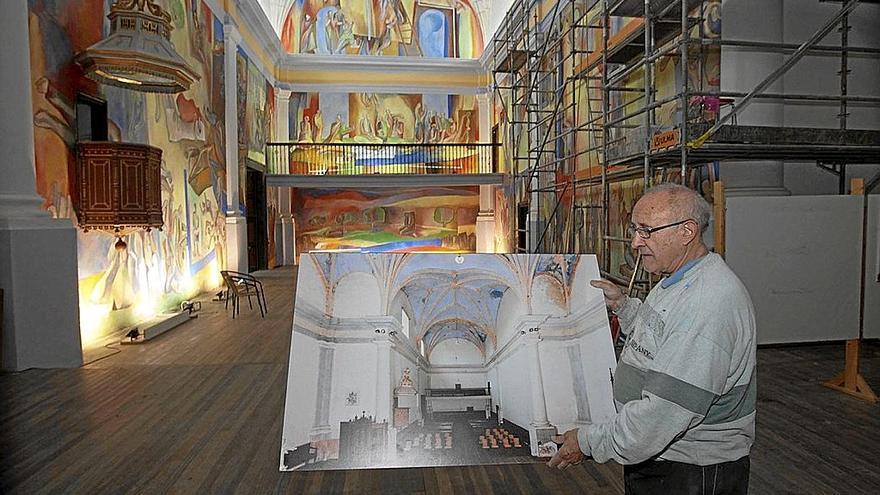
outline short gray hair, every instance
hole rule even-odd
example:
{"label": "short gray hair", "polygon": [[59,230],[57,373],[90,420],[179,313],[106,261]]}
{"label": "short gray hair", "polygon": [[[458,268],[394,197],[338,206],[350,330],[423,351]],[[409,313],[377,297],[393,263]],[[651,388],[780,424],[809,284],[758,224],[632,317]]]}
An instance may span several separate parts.
{"label": "short gray hair", "polygon": [[667,193],[670,197],[670,206],[684,214],[687,218],[693,219],[699,226],[702,233],[707,229],[711,215],[712,209],[708,202],[699,194],[695,191],[685,186],[674,183],[661,183],[646,190],[643,196],[659,193]]}

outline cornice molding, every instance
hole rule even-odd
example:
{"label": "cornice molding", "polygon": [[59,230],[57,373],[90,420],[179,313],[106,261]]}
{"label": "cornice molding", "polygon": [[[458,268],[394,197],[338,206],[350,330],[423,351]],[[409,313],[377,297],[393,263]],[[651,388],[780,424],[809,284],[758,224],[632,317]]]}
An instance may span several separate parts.
{"label": "cornice molding", "polygon": [[423,72],[434,73],[438,72],[458,74],[472,74],[483,71],[479,60],[473,59],[460,59],[417,57],[399,57],[355,55],[332,55],[294,54],[286,53],[279,62],[279,69],[314,70],[326,70],[330,68],[337,70],[368,71]]}
{"label": "cornice molding", "polygon": [[227,0],[226,5],[227,9],[224,22],[224,29],[229,25],[235,26],[238,31],[237,44],[255,64],[260,72],[273,86],[277,86],[276,70],[282,51],[280,41],[264,12],[256,0]]}
{"label": "cornice molding", "polygon": [[488,94],[489,88],[481,86],[426,86],[417,84],[382,86],[373,83],[363,84],[340,83],[336,84],[316,83],[291,83],[279,82],[277,87],[294,92],[305,93],[313,92],[336,93],[353,93],[366,92],[380,94],[414,94],[463,95],[477,95]]}

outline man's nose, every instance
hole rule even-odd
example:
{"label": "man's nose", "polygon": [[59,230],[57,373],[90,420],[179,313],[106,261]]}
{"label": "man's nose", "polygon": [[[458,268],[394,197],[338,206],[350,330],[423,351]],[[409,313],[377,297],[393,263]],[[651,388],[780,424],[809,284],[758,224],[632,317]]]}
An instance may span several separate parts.
{"label": "man's nose", "polygon": [[631,241],[631,248],[635,250],[636,249],[640,246],[644,245],[645,243],[643,238],[636,232],[634,232]]}

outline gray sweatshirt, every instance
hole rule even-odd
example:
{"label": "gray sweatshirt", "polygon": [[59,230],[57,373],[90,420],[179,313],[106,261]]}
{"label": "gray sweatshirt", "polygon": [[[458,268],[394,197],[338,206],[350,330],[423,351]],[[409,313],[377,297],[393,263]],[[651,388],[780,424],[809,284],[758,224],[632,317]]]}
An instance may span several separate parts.
{"label": "gray sweatshirt", "polygon": [[690,263],[655,286],[643,302],[630,297],[617,311],[622,331],[628,336],[614,376],[613,393],[618,412],[609,422],[593,424],[579,430],[579,443],[585,454],[600,462],[612,460],[622,464],[634,464],[653,458],[699,465],[707,465],[736,460],[749,454],[755,433],[756,379],[756,329],[753,305],[743,284],[718,255],[711,253]]}

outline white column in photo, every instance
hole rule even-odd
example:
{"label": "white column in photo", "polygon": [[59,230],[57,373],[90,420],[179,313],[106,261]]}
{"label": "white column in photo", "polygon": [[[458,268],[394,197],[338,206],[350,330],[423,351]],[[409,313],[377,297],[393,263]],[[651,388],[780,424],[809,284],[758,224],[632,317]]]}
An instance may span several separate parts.
{"label": "white column in photo", "polygon": [[392,376],[391,355],[392,345],[391,340],[385,334],[381,338],[374,340],[377,350],[376,380],[377,384],[376,395],[376,410],[375,419],[376,423],[388,422],[388,433],[385,456],[386,462],[396,458],[397,450],[397,430],[393,428],[392,407]]}
{"label": "white column in photo", "polygon": [[503,392],[502,381],[499,375],[498,366],[493,366],[492,371],[494,374],[494,381],[491,382],[492,388],[492,392],[494,396],[494,404],[496,406],[497,414],[497,420],[499,424],[503,423],[504,419]]}
{"label": "white column in photo", "polygon": [[28,25],[28,1],[12,0],[3,4],[3,15],[0,20],[0,137],[3,153],[0,186],[0,287],[3,293],[3,314],[0,364],[3,369],[18,371],[30,368],[79,367],[82,363],[78,299],[77,246],[76,230],[69,218],[54,219],[42,206],[45,200],[36,193],[33,116]]}
{"label": "white column in photo", "polygon": [[529,424],[530,444],[532,455],[538,455],[538,445],[551,439],[552,435],[556,434],[556,428],[551,425],[548,418],[540,357],[540,345],[541,339],[538,333],[534,332],[525,335],[523,339],[529,370],[531,398],[531,420]]}
{"label": "white column in photo", "polygon": [[[333,367],[335,344],[327,342],[320,342],[319,348],[315,411],[313,426],[310,432],[310,441],[314,442],[328,438],[332,430],[330,423],[330,404],[332,389]],[[318,460],[326,459],[326,452],[321,452],[319,448]]]}
{"label": "white column in photo", "polygon": [[386,337],[376,339],[373,341],[377,348],[376,382],[376,404],[375,421],[378,422],[386,421],[391,422],[391,407],[392,403],[391,396],[392,389],[391,372],[391,341]]}
{"label": "white column in photo", "polygon": [[531,425],[535,427],[546,427],[551,425],[548,420],[541,367],[539,346],[541,339],[537,334],[525,336],[522,344],[526,347],[530,373],[530,385],[532,402],[531,405]]}
{"label": "white column in photo", "polygon": [[231,25],[224,25],[224,73],[225,101],[226,183],[227,196],[226,215],[226,250],[227,256],[226,265],[229,270],[244,272],[248,271],[247,246],[247,227],[245,217],[241,214],[239,193],[240,185],[240,176],[238,138],[238,112],[237,51],[241,38],[236,28]]}
{"label": "white column in photo", "polygon": [[571,372],[573,388],[573,394],[575,398],[576,414],[576,424],[581,425],[585,425],[591,423],[591,417],[589,407],[586,378],[583,365],[581,349],[580,344],[574,344],[566,347]]}

